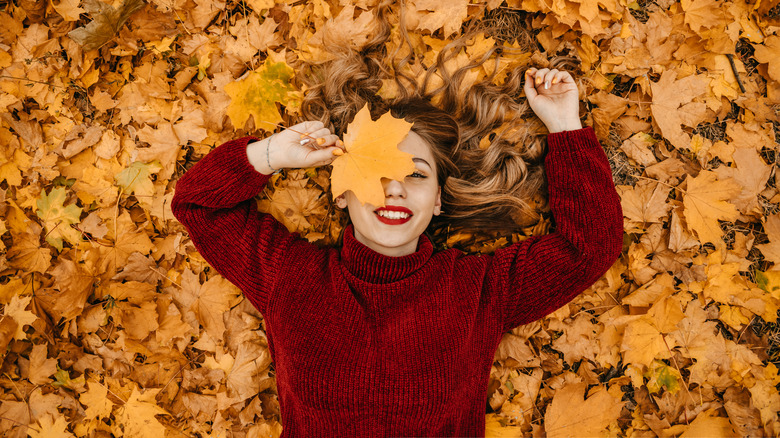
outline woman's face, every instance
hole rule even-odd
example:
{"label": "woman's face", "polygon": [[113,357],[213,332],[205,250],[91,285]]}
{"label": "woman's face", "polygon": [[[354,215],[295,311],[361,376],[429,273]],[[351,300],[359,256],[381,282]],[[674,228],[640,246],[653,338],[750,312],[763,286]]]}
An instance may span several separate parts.
{"label": "woman's face", "polygon": [[427,142],[411,130],[406,138],[397,146],[400,150],[414,155],[415,171],[401,182],[384,178],[382,182],[385,194],[385,207],[378,208],[370,204],[362,204],[350,190],[335,200],[340,208],[347,208],[354,228],[355,238],[363,244],[381,254],[389,256],[401,256],[415,253],[419,237],[426,229],[434,215],[441,214],[441,191],[437,181],[437,176],[433,155]]}

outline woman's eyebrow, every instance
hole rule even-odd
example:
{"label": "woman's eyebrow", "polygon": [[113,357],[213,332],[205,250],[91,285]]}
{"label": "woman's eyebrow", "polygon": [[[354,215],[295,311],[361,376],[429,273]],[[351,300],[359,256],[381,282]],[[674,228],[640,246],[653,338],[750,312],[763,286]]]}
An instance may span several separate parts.
{"label": "woman's eyebrow", "polygon": [[420,162],[424,163],[429,166],[428,167],[432,168],[432,166],[424,159],[416,157],[415,156],[412,160],[415,162]]}

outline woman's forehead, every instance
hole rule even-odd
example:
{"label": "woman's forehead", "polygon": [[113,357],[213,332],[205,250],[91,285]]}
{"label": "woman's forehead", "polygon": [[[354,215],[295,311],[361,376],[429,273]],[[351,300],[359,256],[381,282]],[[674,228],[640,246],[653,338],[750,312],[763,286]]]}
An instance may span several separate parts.
{"label": "woman's forehead", "polygon": [[413,154],[416,159],[414,161],[418,163],[422,163],[426,164],[433,169],[435,169],[434,157],[429,144],[420,136],[411,130],[409,133],[398,145],[399,149],[405,152]]}

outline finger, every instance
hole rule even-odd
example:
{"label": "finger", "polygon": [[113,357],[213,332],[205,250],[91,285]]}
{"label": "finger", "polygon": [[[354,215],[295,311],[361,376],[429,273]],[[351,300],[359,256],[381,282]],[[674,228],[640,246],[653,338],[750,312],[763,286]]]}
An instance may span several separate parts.
{"label": "finger", "polygon": [[[318,129],[314,129],[306,132],[302,132],[300,136],[300,141],[302,145],[306,144],[310,142],[316,142],[320,138],[330,134],[330,129],[323,127]],[[318,144],[322,144],[324,140],[319,140]]]}
{"label": "finger", "polygon": [[546,74],[549,72],[549,69],[545,68],[537,71],[534,75],[535,80],[534,83],[537,87],[541,85],[542,84]]}
{"label": "finger", "polygon": [[330,134],[319,137],[317,137],[316,143],[321,147],[326,147],[335,146],[339,140],[338,136],[337,136],[333,134]]}
{"label": "finger", "polygon": [[322,128],[309,133],[301,134],[300,138],[301,138],[300,142],[303,146],[307,144],[317,146],[317,147],[326,145],[331,137],[334,137],[327,128]]}
{"label": "finger", "polygon": [[524,83],[523,87],[527,98],[530,99],[534,99],[537,95],[537,93],[534,84],[534,74],[527,72]]}
{"label": "finger", "polygon": [[320,166],[325,165],[330,163],[338,157],[332,152],[340,149],[334,146],[328,148],[311,151],[306,157],[311,166]]}
{"label": "finger", "polygon": [[562,83],[564,79],[566,76],[567,72],[563,71],[560,71],[554,75],[552,79],[551,84],[554,85],[560,83]]}
{"label": "finger", "polygon": [[567,71],[562,71],[555,77],[557,78],[559,83],[574,83],[574,80],[571,74]]}
{"label": "finger", "polygon": [[544,87],[545,89],[549,89],[552,83],[552,81],[554,77],[558,72],[559,74],[559,70],[555,69],[553,69],[546,72],[544,80]]}

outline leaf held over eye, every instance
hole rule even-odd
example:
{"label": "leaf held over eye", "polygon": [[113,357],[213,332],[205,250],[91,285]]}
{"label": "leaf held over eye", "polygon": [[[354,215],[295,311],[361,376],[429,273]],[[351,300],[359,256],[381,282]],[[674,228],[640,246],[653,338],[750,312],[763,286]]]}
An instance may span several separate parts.
{"label": "leaf held over eye", "polygon": [[389,113],[385,113],[377,121],[372,121],[367,105],[358,112],[353,121],[349,124],[343,140],[347,152],[334,160],[331,178],[333,196],[337,197],[348,190],[352,191],[360,202],[378,207],[383,206],[385,197],[381,179],[386,178],[401,181],[415,169],[413,155],[399,150],[397,146],[407,135],[413,124],[394,117]]}

